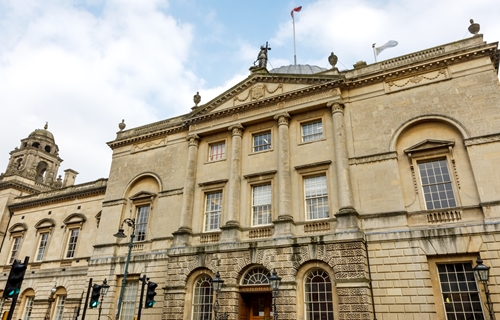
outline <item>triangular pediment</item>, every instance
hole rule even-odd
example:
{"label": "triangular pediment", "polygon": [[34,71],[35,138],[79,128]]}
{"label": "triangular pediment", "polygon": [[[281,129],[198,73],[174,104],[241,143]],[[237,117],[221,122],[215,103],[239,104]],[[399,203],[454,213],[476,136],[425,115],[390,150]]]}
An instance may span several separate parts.
{"label": "triangular pediment", "polygon": [[405,153],[408,154],[414,153],[416,152],[425,151],[442,148],[446,148],[453,147],[455,143],[454,141],[446,140],[442,140],[426,139],[404,150]]}
{"label": "triangular pediment", "polygon": [[247,78],[218,96],[207,103],[194,108],[190,116],[194,118],[203,115],[234,109],[244,105],[255,103],[262,103],[267,100],[274,99],[293,93],[299,94],[304,91],[323,84],[332,82],[342,80],[342,77],[338,75],[318,74],[297,75],[289,74],[272,74],[266,73],[264,74],[253,74]]}
{"label": "triangular pediment", "polygon": [[130,200],[135,201],[145,199],[150,199],[156,197],[156,195],[157,194],[146,191],[140,191],[129,198]]}

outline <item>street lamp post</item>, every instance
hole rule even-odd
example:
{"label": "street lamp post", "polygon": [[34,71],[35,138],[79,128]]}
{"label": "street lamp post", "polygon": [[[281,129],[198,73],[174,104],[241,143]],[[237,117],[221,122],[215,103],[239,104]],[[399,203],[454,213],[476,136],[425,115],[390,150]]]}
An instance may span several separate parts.
{"label": "street lamp post", "polygon": [[224,280],[221,279],[218,271],[215,276],[216,277],[212,279],[212,286],[215,294],[214,313],[214,320],[225,319],[229,318],[227,313],[223,313],[219,314],[219,309],[220,307],[218,301],[218,293],[221,291]]}
{"label": "street lamp post", "polygon": [[100,320],[102,310],[102,306],[104,297],[107,293],[109,289],[110,286],[107,283],[107,279],[105,278],[102,285],[101,286],[101,302],[99,306],[98,315],[98,320]]}
{"label": "street lamp post", "polygon": [[49,303],[47,311],[44,319],[47,320],[51,319],[50,318],[50,313],[52,304],[55,300],[54,296],[57,290],[56,283],[53,288],[52,287],[51,292],[48,299],[48,303]]}
{"label": "street lamp post", "polygon": [[490,319],[490,320],[494,320],[495,318],[493,308],[493,304],[491,300],[490,293],[488,288],[489,274],[490,267],[483,264],[483,261],[479,256],[476,261],[476,265],[473,269],[477,280],[483,284],[486,298],[486,307],[488,311]]}
{"label": "street lamp post", "polygon": [[114,236],[120,239],[126,238],[123,227],[125,223],[132,228],[132,234],[130,235],[130,239],[127,257],[121,286],[117,310],[115,320],[119,320],[121,308],[123,300],[123,296],[126,283],[126,279],[128,274],[128,268],[130,260],[134,237],[135,237],[135,219],[127,218],[122,222],[121,227],[118,231]]}
{"label": "street lamp post", "polygon": [[277,276],[277,272],[274,268],[272,275],[269,277],[269,281],[272,292],[273,304],[273,318],[274,320],[278,320],[278,315],[276,305],[276,301],[281,280],[281,278]]}

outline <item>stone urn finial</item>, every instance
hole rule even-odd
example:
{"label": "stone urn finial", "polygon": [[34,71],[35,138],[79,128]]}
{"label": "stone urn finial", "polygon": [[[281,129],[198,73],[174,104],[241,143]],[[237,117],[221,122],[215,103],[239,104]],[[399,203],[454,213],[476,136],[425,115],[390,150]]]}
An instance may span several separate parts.
{"label": "stone urn finial", "polygon": [[48,123],[47,121],[44,127],[45,130],[49,129],[48,128]]}
{"label": "stone urn finial", "polygon": [[338,58],[332,51],[331,54],[328,58],[329,63],[331,64],[332,68],[335,68],[338,61]]}
{"label": "stone urn finial", "polygon": [[477,22],[476,24],[473,19],[470,19],[470,26],[468,27],[468,31],[475,36],[479,34],[478,33],[480,30],[480,26]]}
{"label": "stone urn finial", "polygon": [[193,96],[193,100],[195,104],[194,108],[195,106],[195,108],[198,107],[198,103],[199,104],[201,100],[201,95],[200,97],[199,92],[198,92]]}
{"label": "stone urn finial", "polygon": [[123,118],[121,124],[120,122],[118,126],[121,132],[124,128],[125,130],[126,124],[124,122],[124,120]]}

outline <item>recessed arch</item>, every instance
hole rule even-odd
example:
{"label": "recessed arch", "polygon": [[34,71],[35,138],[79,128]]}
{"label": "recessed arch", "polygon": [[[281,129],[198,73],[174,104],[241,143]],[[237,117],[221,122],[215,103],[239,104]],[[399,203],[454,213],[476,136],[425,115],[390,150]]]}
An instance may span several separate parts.
{"label": "recessed arch", "polygon": [[158,191],[157,189],[158,192],[162,190],[163,190],[163,186],[161,178],[156,174],[152,172],[146,172],[139,174],[132,178],[124,189],[123,198],[127,198],[134,193],[135,193],[133,190],[136,185],[148,178],[152,178],[156,180]]}
{"label": "recessed arch", "polygon": [[429,115],[418,116],[408,120],[400,125],[395,131],[391,137],[389,147],[389,151],[393,152],[396,151],[397,142],[402,132],[403,132],[408,128],[416,124],[429,121],[442,122],[446,123],[452,126],[458,130],[464,139],[470,138],[470,134],[463,124],[457,120],[450,117],[444,115],[434,114]]}

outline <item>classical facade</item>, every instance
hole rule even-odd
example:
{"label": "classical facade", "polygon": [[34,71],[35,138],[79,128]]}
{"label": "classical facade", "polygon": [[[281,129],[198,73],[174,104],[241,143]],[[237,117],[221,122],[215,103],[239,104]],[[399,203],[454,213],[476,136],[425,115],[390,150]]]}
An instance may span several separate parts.
{"label": "classical facade", "polygon": [[[142,274],[158,284],[155,307],[143,310],[142,319],[210,320],[215,300],[211,280],[218,271],[225,284],[217,296],[218,312],[232,320],[266,320],[273,317],[269,276],[274,269],[281,280],[276,302],[279,319],[380,319],[487,319],[486,297],[472,271],[479,256],[490,268],[490,290],[494,308],[498,310],[500,263],[500,172],[500,88],[498,78],[498,43],[485,43],[481,35],[373,64],[357,63],[352,70],[325,69],[304,65],[284,67],[269,71],[264,67],[252,67],[249,77],[212,100],[201,104],[197,93],[191,113],[128,130],[122,124],[115,140],[107,143],[114,152],[109,179],[75,185],[76,170],[67,169],[65,178],[56,178],[61,160],[51,132],[37,129],[14,150],[0,185],[2,248],[0,255],[4,283],[13,258],[31,257],[14,317],[22,319],[73,319],[82,312],[89,279],[99,284],[105,279],[111,287],[101,303],[102,315],[113,319],[121,302],[121,319],[133,319],[138,311]],[[130,237],[121,242],[113,236],[120,228],[134,240],[129,246]],[[98,309],[88,309],[87,316],[97,317]],[[131,256],[126,274],[128,251]]]}

